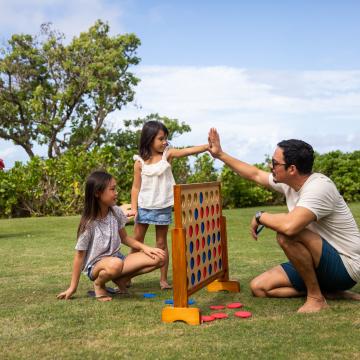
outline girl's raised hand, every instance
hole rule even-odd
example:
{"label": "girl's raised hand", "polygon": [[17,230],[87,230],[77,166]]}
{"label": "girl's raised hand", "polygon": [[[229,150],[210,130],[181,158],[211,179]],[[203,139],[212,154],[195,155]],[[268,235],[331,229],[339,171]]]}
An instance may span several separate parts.
{"label": "girl's raised hand", "polygon": [[220,137],[216,129],[215,128],[211,128],[208,135],[209,146],[209,150],[211,154],[214,158],[218,157],[222,151],[221,145],[220,142]]}

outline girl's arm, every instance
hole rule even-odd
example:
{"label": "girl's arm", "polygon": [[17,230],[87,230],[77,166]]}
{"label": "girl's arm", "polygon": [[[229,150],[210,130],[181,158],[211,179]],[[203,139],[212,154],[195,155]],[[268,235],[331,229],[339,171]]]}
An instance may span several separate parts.
{"label": "girl's arm", "polygon": [[138,209],[138,196],[140,191],[141,185],[141,163],[140,161],[136,161],[134,165],[134,174],[133,183],[131,191],[131,213],[128,215],[132,215],[136,217]]}
{"label": "girl's arm", "polygon": [[172,148],[168,150],[168,160],[170,161],[174,158],[179,158],[201,153],[209,150],[209,144],[206,144],[202,145],[196,146],[180,149]]}
{"label": "girl's arm", "polygon": [[125,228],[123,228],[119,230],[119,233],[122,243],[136,250],[141,251],[142,251],[147,255],[154,259],[155,257],[156,256],[163,260],[165,259],[165,253],[163,249],[150,247],[144,244],[129,236],[126,231]]}
{"label": "girl's arm", "polygon": [[63,299],[67,300],[68,299],[76,292],[78,285],[82,267],[86,253],[86,251],[81,250],[77,250],[74,257],[73,266],[73,270],[71,279],[71,283],[68,289],[58,295],[57,296],[58,299]]}

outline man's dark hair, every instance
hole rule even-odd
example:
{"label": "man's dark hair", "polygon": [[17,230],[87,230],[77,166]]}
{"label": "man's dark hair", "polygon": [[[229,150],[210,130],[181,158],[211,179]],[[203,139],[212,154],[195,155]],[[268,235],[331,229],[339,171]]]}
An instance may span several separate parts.
{"label": "man's dark hair", "polygon": [[287,168],[291,165],[295,165],[298,170],[300,174],[306,175],[311,173],[314,161],[314,151],[311,145],[301,140],[293,139],[288,140],[283,140],[276,145],[283,150],[284,160]]}

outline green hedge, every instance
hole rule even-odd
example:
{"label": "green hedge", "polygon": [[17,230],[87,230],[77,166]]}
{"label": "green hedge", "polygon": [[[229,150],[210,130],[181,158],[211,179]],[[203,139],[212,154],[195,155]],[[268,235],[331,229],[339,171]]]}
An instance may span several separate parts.
{"label": "green hedge", "polygon": [[[126,203],[130,201],[130,193],[133,177],[133,156],[135,151],[112,146],[105,146],[96,148],[89,152],[78,150],[69,151],[58,158],[44,160],[36,156],[26,164],[16,163],[14,167],[7,171],[0,171],[0,217],[7,217],[57,215],[71,215],[81,213],[83,201],[83,188],[86,177],[95,169],[103,169],[111,173],[118,181],[119,202]],[[219,175],[214,168],[213,161],[209,155],[204,154],[196,158],[193,174],[187,158],[176,159],[173,164],[174,177],[177,183],[212,181],[218,179],[222,181],[223,206],[231,208],[278,204],[283,202],[282,196],[241,178],[224,165]],[[360,151],[345,153],[337,151],[317,156],[314,166],[314,171],[322,172],[334,181],[347,202],[360,201]],[[255,165],[265,170],[265,165]]]}

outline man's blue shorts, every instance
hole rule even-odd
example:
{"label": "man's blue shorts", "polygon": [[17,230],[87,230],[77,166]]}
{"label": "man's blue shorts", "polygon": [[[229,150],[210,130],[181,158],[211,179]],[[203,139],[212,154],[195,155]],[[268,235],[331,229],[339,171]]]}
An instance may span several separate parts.
{"label": "man's blue shorts", "polygon": [[[329,292],[347,290],[353,287],[356,283],[349,275],[338,252],[324,239],[322,239],[322,253],[318,267],[315,269],[317,277],[321,290]],[[286,273],[291,283],[295,289],[302,292],[306,292],[306,287],[303,280],[291,262],[281,263],[282,267]]]}

